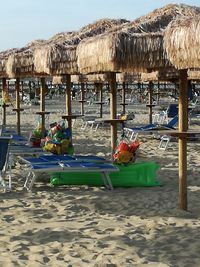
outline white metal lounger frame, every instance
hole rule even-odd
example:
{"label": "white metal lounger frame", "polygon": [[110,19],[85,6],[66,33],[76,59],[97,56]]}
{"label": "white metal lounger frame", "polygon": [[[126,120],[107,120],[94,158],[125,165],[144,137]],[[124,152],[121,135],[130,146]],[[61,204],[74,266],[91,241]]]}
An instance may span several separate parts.
{"label": "white metal lounger frame", "polygon": [[110,169],[108,168],[102,169],[104,168],[92,167],[89,168],[85,167],[83,168],[79,167],[81,168],[74,167],[76,168],[68,167],[66,166],[67,164],[64,166],[62,163],[57,163],[59,164],[57,168],[52,168],[50,164],[49,167],[48,167],[44,169],[31,169],[29,172],[25,182],[24,187],[27,191],[31,191],[31,190],[36,179],[36,173],[47,172],[75,172],[99,172],[103,181],[105,187],[110,190],[113,190],[113,187],[112,182],[109,176],[109,173],[119,171],[119,169],[117,168]]}

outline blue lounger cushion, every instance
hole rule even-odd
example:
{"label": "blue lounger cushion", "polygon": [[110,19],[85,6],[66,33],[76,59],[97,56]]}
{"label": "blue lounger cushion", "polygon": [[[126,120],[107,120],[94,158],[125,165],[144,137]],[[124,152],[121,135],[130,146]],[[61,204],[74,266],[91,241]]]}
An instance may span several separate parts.
{"label": "blue lounger cushion", "polygon": [[42,155],[39,157],[21,157],[21,158],[25,163],[30,164],[41,164],[50,162],[54,163],[53,162],[74,161],[83,162],[99,162],[99,163],[107,161],[106,160],[106,159],[102,157],[95,156],[89,155],[90,156],[76,155],[72,156],[68,155]]}
{"label": "blue lounger cushion", "polygon": [[60,164],[59,162],[55,162],[40,164],[33,164],[31,165],[31,169],[35,171],[42,171],[46,170],[47,172],[50,171],[54,171],[52,172],[59,171],[65,171],[74,169],[79,170],[84,170],[84,169],[88,171],[89,169],[93,170],[97,170],[99,169],[103,170],[106,169],[107,171],[110,170],[115,170],[119,169],[115,166],[111,164],[105,163],[100,163],[100,164],[92,162],[80,162],[75,161],[71,162],[63,162]]}

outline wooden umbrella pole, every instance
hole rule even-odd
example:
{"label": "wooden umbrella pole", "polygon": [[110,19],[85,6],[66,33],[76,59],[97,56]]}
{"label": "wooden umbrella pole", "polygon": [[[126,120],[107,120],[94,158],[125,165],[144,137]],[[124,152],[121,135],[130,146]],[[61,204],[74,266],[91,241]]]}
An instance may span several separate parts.
{"label": "wooden umbrella pole", "polygon": [[[40,110],[41,112],[45,112],[45,100],[46,86],[45,79],[43,76],[41,79],[40,97]],[[45,133],[45,113],[41,113],[41,130],[43,137]]]}
{"label": "wooden umbrella pole", "polygon": [[85,98],[84,100],[85,97],[85,92],[84,91],[85,87],[84,89],[84,84],[82,81],[81,86],[81,115],[84,115],[84,104]]}
{"label": "wooden umbrella pole", "polygon": [[[179,138],[179,205],[180,209],[187,210],[187,140],[186,136],[180,135]],[[180,78],[179,85],[179,132],[186,132],[188,129],[188,88],[187,83],[188,85],[187,76],[187,70],[185,69],[179,71]]]}
{"label": "wooden umbrella pole", "polygon": [[122,84],[122,114],[125,114],[125,95],[126,87],[125,89],[126,85],[124,81]]}
{"label": "wooden umbrella pole", "polygon": [[[5,100],[4,97],[6,95],[8,95],[8,89],[6,81],[6,78],[2,78],[2,94],[3,100]],[[6,123],[6,104],[7,103],[3,102],[2,107],[2,123],[5,127]]]}
{"label": "wooden umbrella pole", "polygon": [[150,80],[149,85],[149,123],[152,124],[152,99],[153,89],[152,91],[153,87],[153,84]]}
{"label": "wooden umbrella pole", "polygon": [[21,92],[22,94],[21,99],[23,102],[24,98],[24,84],[22,80],[21,82]]}
{"label": "wooden umbrella pole", "polygon": [[100,118],[104,117],[103,116],[103,83],[99,83],[98,87],[99,85],[99,95],[100,109]]}
{"label": "wooden umbrella pole", "polygon": [[157,87],[157,104],[159,104],[160,98],[160,85],[158,80]]}
{"label": "wooden umbrella pole", "polygon": [[17,132],[19,135],[21,131],[20,130],[20,79],[18,78],[16,78],[15,86],[16,94],[16,114],[17,128]]}
{"label": "wooden umbrella pole", "polygon": [[[66,76],[66,114],[68,115],[72,115],[71,100],[71,76],[72,75],[68,74]],[[72,131],[72,118],[69,117],[68,120],[68,126]]]}
{"label": "wooden umbrella pole", "polygon": [[[117,109],[117,95],[116,90],[117,92],[116,83],[116,73],[112,73],[114,72],[110,73],[110,77],[109,81],[110,85],[110,113],[111,119],[116,119]],[[115,123],[111,124],[111,152],[113,156],[116,147],[117,137],[117,124]]]}

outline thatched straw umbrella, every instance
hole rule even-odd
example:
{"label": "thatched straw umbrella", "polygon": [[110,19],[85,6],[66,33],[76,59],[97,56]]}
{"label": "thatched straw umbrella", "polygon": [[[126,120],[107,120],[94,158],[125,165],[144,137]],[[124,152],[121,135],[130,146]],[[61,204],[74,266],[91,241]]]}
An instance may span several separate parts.
{"label": "thatched straw umbrella", "polygon": [[200,44],[200,17],[199,15],[193,18],[180,19],[175,21],[169,25],[165,32],[165,45],[168,57],[174,66],[180,69],[186,69],[199,68],[200,64],[200,48],[199,50]]}
{"label": "thatched straw umbrella", "polygon": [[2,80],[2,97],[3,101],[2,108],[2,123],[5,127],[6,123],[6,107],[10,106],[7,104],[10,102],[9,97],[8,87],[7,84],[6,80],[8,77],[6,70],[6,64],[9,57],[15,50],[16,52],[16,48],[12,49],[11,49],[4,51],[0,52],[0,77]]}
{"label": "thatched straw umbrella", "polygon": [[120,20],[103,19],[97,21],[82,28],[77,32],[73,32],[69,35],[59,39],[59,40],[54,38],[50,39],[48,43],[44,46],[39,48],[34,51],[34,62],[36,73],[47,74],[52,76],[56,75],[77,74],[79,73],[77,62],[76,49],[81,40],[94,36],[98,35],[105,32],[109,29],[117,25],[127,22],[126,20],[118,19]]}
{"label": "thatched straw umbrella", "polygon": [[[103,19],[96,22],[83,27],[80,31],[71,33],[71,36],[58,40],[51,40],[48,44],[41,48],[36,49],[34,53],[34,61],[35,69],[37,73],[45,74],[53,76],[62,75],[70,76],[67,79],[68,83],[66,83],[66,110],[68,121],[68,125],[71,129],[71,105],[69,104],[71,97],[71,85],[70,74],[79,74],[77,63],[77,59],[76,50],[77,46],[82,39],[97,35],[106,31],[112,27],[122,24],[127,22],[127,20],[118,19],[120,20]],[[82,114],[84,114],[84,93],[83,83],[81,83],[82,87],[82,93],[81,106]]]}
{"label": "thatched straw umbrella", "polygon": [[174,65],[179,69],[180,77],[180,88],[179,111],[179,132],[176,134],[179,138],[179,178],[180,182],[179,186],[180,202],[180,208],[187,210],[187,136],[192,133],[188,133],[188,114],[187,110],[188,104],[188,90],[187,73],[187,69],[200,68],[200,26],[200,16],[195,16],[197,17],[183,18],[175,21],[170,24],[166,30],[165,34],[164,43],[167,53],[168,57],[172,63]]}
{"label": "thatched straw umbrella", "polygon": [[20,78],[31,77],[33,77],[35,73],[34,74],[33,57],[33,50],[39,45],[44,44],[45,40],[37,40],[33,42],[28,44],[24,47],[19,49],[15,49],[9,56],[6,62],[6,73],[9,78],[15,78],[16,80],[15,84],[16,98],[16,106],[13,110],[16,112],[17,128],[17,133],[20,134],[20,112],[24,110],[20,108],[20,98],[19,94],[20,88]]}
{"label": "thatched straw umbrella", "polygon": [[[170,64],[167,60],[166,55],[163,50],[163,33],[136,33],[132,34],[125,32],[116,32],[114,33],[106,34],[86,40],[81,42],[77,49],[78,58],[78,62],[80,70],[83,74],[90,73],[98,73],[109,72],[113,74],[110,76],[113,83],[110,87],[113,88],[113,95],[110,96],[112,108],[111,109],[111,116],[112,120],[116,120],[116,78],[115,72],[147,72],[149,69],[162,68],[169,66]],[[116,124],[111,125],[111,134],[112,140],[111,139],[112,152],[115,149],[117,137],[117,129]]]}
{"label": "thatched straw umbrella", "polygon": [[13,53],[9,55],[6,65],[6,72],[9,78],[19,78],[34,77],[35,73],[34,71],[33,58],[33,53],[34,49],[39,46],[44,44],[46,42],[43,40],[36,40],[19,49],[16,49]]}

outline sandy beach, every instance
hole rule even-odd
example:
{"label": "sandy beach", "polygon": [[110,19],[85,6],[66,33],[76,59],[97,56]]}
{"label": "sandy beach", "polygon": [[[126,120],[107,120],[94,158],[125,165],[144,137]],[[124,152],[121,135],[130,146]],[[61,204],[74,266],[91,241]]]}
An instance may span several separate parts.
{"label": "sandy beach", "polygon": [[[200,241],[199,237],[200,221],[200,200],[199,195],[200,185],[199,174],[200,160],[199,151],[200,145],[199,141],[188,142],[188,212],[178,210],[178,146],[177,141],[171,142],[167,151],[158,150],[159,141],[148,135],[139,135],[140,147],[136,162],[147,161],[154,161],[159,164],[160,168],[157,173],[157,178],[163,186],[132,188],[116,188],[111,192],[102,187],[74,186],[51,187],[48,183],[37,180],[31,193],[22,191],[26,173],[22,166],[18,164],[12,169],[13,179],[13,192],[0,194],[0,233],[1,237],[0,256],[0,266],[4,267],[9,266],[82,266],[134,266],[157,267],[200,267]],[[80,131],[81,122],[78,118],[74,126],[73,131],[75,154],[94,154],[110,159],[110,127],[100,127],[96,132],[88,130]],[[35,127],[37,122],[35,112],[40,106],[26,106],[21,121],[23,132],[28,135],[29,131]],[[56,103],[47,102],[46,109],[51,112],[49,122],[59,121],[64,110],[64,101],[61,105],[58,99]],[[135,119],[130,123],[148,122],[148,111],[143,107],[135,107],[131,106],[127,108],[135,112]],[[8,110],[7,121],[8,126],[15,126],[15,114]],[[199,120],[192,122],[191,127],[199,128]],[[93,112],[91,107],[87,107],[88,114]],[[73,106],[73,113],[78,108]]]}

